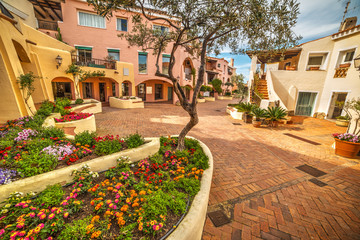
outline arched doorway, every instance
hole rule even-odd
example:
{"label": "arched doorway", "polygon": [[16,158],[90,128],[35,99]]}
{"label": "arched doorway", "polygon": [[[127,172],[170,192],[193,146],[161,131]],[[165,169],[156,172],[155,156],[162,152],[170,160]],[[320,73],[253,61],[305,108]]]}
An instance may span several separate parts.
{"label": "arched doorway", "polygon": [[122,81],[122,96],[132,96],[132,83],[128,81],[124,81],[123,83]]}
{"label": "arched doorway", "polygon": [[71,79],[63,77],[58,77],[52,80],[52,88],[54,99],[59,98],[64,98],[75,99],[75,90],[73,81]]}
{"label": "arched doorway", "polygon": [[172,103],[174,97],[173,90],[173,86],[170,80],[160,80],[154,79],[152,80],[147,80],[140,83],[136,86],[136,93],[139,98],[142,98],[143,101],[150,102],[166,102],[168,101]]}

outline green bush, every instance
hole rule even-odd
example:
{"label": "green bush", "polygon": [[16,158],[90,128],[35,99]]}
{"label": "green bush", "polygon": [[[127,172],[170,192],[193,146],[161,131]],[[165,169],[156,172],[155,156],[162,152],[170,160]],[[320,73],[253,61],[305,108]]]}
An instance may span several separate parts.
{"label": "green bush", "polygon": [[32,153],[35,154],[41,152],[43,149],[54,144],[54,143],[51,139],[47,138],[42,139],[39,138],[29,141],[27,145],[26,146],[27,149],[30,153],[31,155]]}
{"label": "green bush", "polygon": [[17,162],[17,164],[16,162],[18,174],[19,172],[21,177],[28,177],[36,175],[53,170],[57,166],[58,162],[58,161],[55,156],[46,154],[34,153],[32,154],[23,154],[22,156],[22,160]]}
{"label": "green bush", "polygon": [[87,230],[86,228],[90,223],[92,217],[91,215],[83,219],[73,221],[71,224],[65,224],[65,228],[63,229],[58,237],[59,240],[66,240],[70,239],[77,240],[88,239]]}
{"label": "green bush", "polygon": [[41,115],[45,117],[50,116],[50,115],[54,110],[54,103],[51,102],[47,100],[45,101],[41,104],[41,105],[39,109],[36,113],[37,115]]}
{"label": "green bush", "polygon": [[136,133],[137,134],[132,134],[128,136],[125,140],[126,143],[128,148],[135,148],[143,144],[144,144],[145,141],[143,137],[140,135]]}
{"label": "green bush", "polygon": [[94,150],[97,155],[106,155],[121,151],[123,147],[122,143],[117,140],[104,140],[106,141],[101,141],[96,143],[95,146],[95,150]]}
{"label": "green bush", "polygon": [[61,107],[63,108],[67,106],[70,106],[71,102],[68,98],[57,98],[55,102],[55,107]]}
{"label": "green bush", "polygon": [[201,149],[197,149],[199,150],[195,151],[193,157],[190,161],[195,166],[199,169],[207,170],[205,169],[209,168],[209,160],[207,156],[205,155]]}
{"label": "green bush", "polygon": [[81,104],[85,101],[83,99],[79,98],[75,100],[75,104]]}
{"label": "green bush", "polygon": [[215,91],[219,93],[219,94],[222,93],[222,86],[221,88],[222,84],[222,81],[219,79],[215,79],[213,80],[212,80],[210,84],[214,87]]}
{"label": "green bush", "polygon": [[287,115],[286,110],[281,107],[268,107],[267,112],[267,117],[270,118],[271,121],[276,121],[280,120],[285,119],[286,115]]}
{"label": "green bush", "polygon": [[252,110],[255,105],[248,102],[242,102],[240,103],[239,103],[238,107],[236,107],[240,112],[251,113]]}
{"label": "green bush", "polygon": [[261,107],[253,107],[252,110],[253,115],[255,116],[256,120],[260,120],[260,118],[264,118],[267,117],[267,111],[264,109],[259,108]]}
{"label": "green bush", "polygon": [[53,127],[46,127],[48,128],[44,128],[39,132],[41,132],[40,136],[43,138],[48,138],[53,137],[53,138],[57,137],[60,138],[64,138],[65,136],[64,130],[59,128]]}
{"label": "green bush", "polygon": [[181,189],[185,191],[188,194],[193,197],[194,196],[200,191],[200,182],[198,179],[192,178],[182,178],[177,181],[179,182],[176,182],[176,187]]}
{"label": "green bush", "polygon": [[94,138],[96,137],[96,133],[94,132],[85,131],[80,133],[75,136],[75,143],[79,143],[82,147],[83,146],[87,145],[91,147],[96,144],[96,142]]}
{"label": "green bush", "polygon": [[42,206],[42,208],[48,208],[52,206],[55,206],[60,204],[63,198],[64,192],[62,187],[60,184],[57,184],[53,185],[48,185],[45,190],[40,193],[34,201],[37,204]]}
{"label": "green bush", "polygon": [[225,91],[225,96],[231,96],[231,92],[227,91],[226,93]]}

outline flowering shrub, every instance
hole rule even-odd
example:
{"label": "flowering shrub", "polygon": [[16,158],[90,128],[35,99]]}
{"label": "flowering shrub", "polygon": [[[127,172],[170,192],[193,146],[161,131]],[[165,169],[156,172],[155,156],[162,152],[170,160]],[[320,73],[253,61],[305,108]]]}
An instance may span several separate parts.
{"label": "flowering shrub", "polygon": [[65,115],[58,119],[59,118],[54,118],[56,122],[69,122],[78,120],[85,119],[93,115],[92,113],[78,113],[72,112],[69,114]]}
{"label": "flowering shrub", "polygon": [[31,136],[35,136],[39,133],[35,130],[29,129],[24,129],[24,130],[18,133],[18,137],[14,138],[15,142],[16,141],[28,140]]}
{"label": "flowering shrub", "polygon": [[90,146],[86,145],[85,146],[81,146],[77,148],[74,149],[72,154],[67,155],[61,160],[64,160],[65,161],[67,165],[71,165],[70,164],[75,162],[82,158],[91,154],[92,152],[93,151],[88,148]]}
{"label": "flowering shrub", "polygon": [[72,154],[76,148],[69,143],[65,144],[67,145],[57,145],[49,146],[43,149],[42,152],[44,152],[50,155],[56,156],[60,162],[60,160],[62,160],[67,156]]}
{"label": "flowering shrub", "polygon": [[348,133],[341,134],[337,133],[335,133],[334,132],[333,137],[338,139],[340,140],[356,143],[360,143],[360,137],[354,134]]}
{"label": "flowering shrub", "polygon": [[3,184],[7,184],[11,182],[11,178],[16,176],[17,174],[17,172],[15,170],[3,169],[0,168],[0,185]]}

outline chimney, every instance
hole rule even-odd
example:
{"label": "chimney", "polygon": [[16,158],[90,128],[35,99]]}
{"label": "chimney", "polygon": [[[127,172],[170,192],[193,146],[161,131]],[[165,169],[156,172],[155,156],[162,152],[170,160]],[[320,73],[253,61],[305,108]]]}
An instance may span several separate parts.
{"label": "chimney", "polygon": [[230,66],[233,67],[234,67],[234,59],[232,57],[230,60]]}
{"label": "chimney", "polygon": [[357,17],[349,17],[351,18],[346,18],[343,22],[340,27],[339,32],[342,31],[346,30],[355,26],[356,26],[357,21]]}

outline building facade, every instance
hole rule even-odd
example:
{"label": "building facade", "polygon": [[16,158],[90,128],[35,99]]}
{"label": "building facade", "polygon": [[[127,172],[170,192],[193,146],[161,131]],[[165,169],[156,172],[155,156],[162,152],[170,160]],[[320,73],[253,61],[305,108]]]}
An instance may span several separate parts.
{"label": "building facade", "polygon": [[[353,59],[360,54],[359,43],[360,45],[360,25],[353,24],[343,28],[343,30],[330,36],[325,37],[299,45],[286,51],[283,56],[268,56],[264,53],[256,55],[248,54],[252,59],[249,84],[251,89],[253,89],[252,97],[256,97],[254,93],[264,88],[262,84],[266,84],[267,99],[263,99],[262,102],[265,106],[270,102],[277,102],[283,107],[297,115],[312,116],[315,114],[323,116],[329,119],[333,119],[341,115],[346,115],[339,103],[343,103],[350,99],[360,97],[360,83],[359,72],[354,66]],[[258,80],[261,84],[257,86],[254,75],[259,75]]]}
{"label": "building facade", "polygon": [[[77,98],[77,92],[83,93],[84,88],[83,82],[79,84],[72,74],[67,74],[66,71],[69,65],[74,64],[80,65],[83,71],[93,72],[98,70],[100,65],[105,75],[100,78],[91,78],[85,81],[88,82],[97,81],[98,85],[94,87],[102,88],[104,96],[114,96],[118,95],[119,87],[124,82],[128,82],[134,85],[133,64],[116,61],[98,63],[99,66],[81,66],[81,61],[78,61],[72,57],[72,53],[76,49],[47,35],[24,23],[21,16],[14,16],[16,12],[8,10],[1,4],[0,23],[0,103],[0,107],[2,114],[0,114],[0,123],[6,122],[7,120],[29,115],[36,110],[36,106],[45,100],[49,100],[53,101],[56,97],[68,97],[73,99]],[[24,93],[17,82],[20,76],[30,72],[36,77],[34,84],[35,90],[29,99],[26,104],[24,98]],[[22,6],[16,0],[17,7]]]}
{"label": "building facade", "polygon": [[223,92],[227,91],[231,92],[233,88],[225,85],[226,83],[231,82],[231,76],[235,74],[236,73],[236,69],[234,66],[234,61],[231,57],[230,63],[225,59],[223,58],[207,57],[206,68],[205,80],[204,81],[206,85],[210,84],[212,80],[217,79],[221,80],[223,84],[222,86],[223,90]]}

